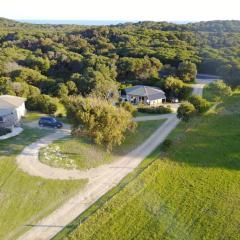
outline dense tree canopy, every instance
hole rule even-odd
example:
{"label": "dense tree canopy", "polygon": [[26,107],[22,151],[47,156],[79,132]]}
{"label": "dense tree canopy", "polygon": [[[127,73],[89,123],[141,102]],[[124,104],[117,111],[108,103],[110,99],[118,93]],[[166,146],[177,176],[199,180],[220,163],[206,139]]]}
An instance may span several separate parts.
{"label": "dense tree canopy", "polygon": [[234,87],[240,86],[240,25],[238,21],[217,21],[186,24],[177,24],[162,22],[148,22],[130,23],[113,26],[103,26],[95,27],[71,25],[42,25],[26,24],[0,18],[0,94],[7,93],[22,96],[31,96],[37,91],[47,95],[60,97],[70,95],[94,96],[106,99],[117,98],[117,91],[121,84],[140,84],[160,86],[166,90],[169,96],[175,96],[185,99],[189,90],[181,83],[194,81],[197,72],[216,74],[221,76],[224,81]]}

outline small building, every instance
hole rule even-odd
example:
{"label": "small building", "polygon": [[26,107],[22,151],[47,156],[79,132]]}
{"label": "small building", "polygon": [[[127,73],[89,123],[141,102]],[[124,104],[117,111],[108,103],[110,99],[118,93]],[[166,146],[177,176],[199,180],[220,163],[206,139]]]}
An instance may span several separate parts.
{"label": "small building", "polygon": [[128,88],[125,89],[125,96],[123,96],[124,99],[134,104],[138,104],[141,103],[146,104],[151,106],[158,105],[159,105],[166,101],[166,96],[164,92],[160,89],[159,88],[141,85],[138,85]]}
{"label": "small building", "polygon": [[1,95],[0,98],[0,127],[7,128],[13,128],[13,127],[18,125],[22,117],[25,116],[26,113],[25,102],[26,99],[19,97],[7,95]]}

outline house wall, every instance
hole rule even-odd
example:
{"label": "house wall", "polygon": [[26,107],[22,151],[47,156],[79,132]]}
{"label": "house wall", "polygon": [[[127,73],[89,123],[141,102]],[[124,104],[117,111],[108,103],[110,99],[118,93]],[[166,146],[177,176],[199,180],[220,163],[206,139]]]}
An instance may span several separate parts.
{"label": "house wall", "polygon": [[150,106],[154,106],[162,104],[165,100],[166,99],[158,99],[150,101]]}
{"label": "house wall", "polygon": [[131,102],[134,99],[136,99],[136,103],[143,102],[145,104],[147,104],[151,106],[156,106],[161,104],[167,100],[164,98],[154,100],[148,101],[148,98],[146,97],[145,96],[143,101],[141,96],[140,98],[141,98],[139,101],[139,96],[131,95],[126,95],[126,97],[127,101]]}
{"label": "house wall", "polygon": [[127,101],[131,102],[132,101],[135,99],[136,99],[136,103],[142,102],[146,104],[147,104],[147,97],[143,97],[134,95],[126,95],[126,97]]}
{"label": "house wall", "polygon": [[3,121],[0,121],[0,127],[5,128],[12,128],[16,125],[17,121],[17,115],[16,111],[13,111],[13,112],[1,117]]}
{"label": "house wall", "polygon": [[22,105],[17,108],[16,107],[17,118],[18,123],[24,115],[25,117],[26,112],[25,103],[22,104]]}
{"label": "house wall", "polygon": [[6,115],[2,116],[1,116],[3,120],[2,123],[0,120],[0,127],[7,128],[12,128],[18,124],[23,116],[25,116],[26,112],[25,103],[22,104],[22,105],[17,108],[12,110],[12,112]]}

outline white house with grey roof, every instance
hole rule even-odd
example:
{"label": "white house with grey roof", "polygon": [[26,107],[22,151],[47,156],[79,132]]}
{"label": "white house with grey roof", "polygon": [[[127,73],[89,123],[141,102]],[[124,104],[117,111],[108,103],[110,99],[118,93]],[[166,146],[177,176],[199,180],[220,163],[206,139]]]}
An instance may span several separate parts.
{"label": "white house with grey roof", "polygon": [[141,85],[135,85],[137,86],[130,87],[125,89],[125,91],[126,95],[122,97],[131,103],[136,104],[141,103],[151,105],[149,106],[159,105],[166,101],[166,96],[164,92],[160,89],[159,88]]}
{"label": "white house with grey roof", "polygon": [[14,96],[6,95],[1,95],[0,98],[0,127],[8,128],[12,128],[17,125],[18,125],[22,117],[25,116],[26,112],[25,105],[25,100],[27,99],[23,98]]}

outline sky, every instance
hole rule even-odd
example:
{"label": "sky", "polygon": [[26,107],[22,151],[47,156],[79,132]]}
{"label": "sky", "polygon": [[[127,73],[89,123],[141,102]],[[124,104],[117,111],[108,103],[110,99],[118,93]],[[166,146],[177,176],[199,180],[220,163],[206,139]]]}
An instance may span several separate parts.
{"label": "sky", "polygon": [[39,20],[43,19],[52,20],[114,20],[137,21],[143,20],[164,21],[182,21],[227,20],[240,20],[240,0],[37,0],[0,0],[0,17],[3,17],[13,19],[30,19]]}

